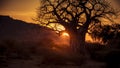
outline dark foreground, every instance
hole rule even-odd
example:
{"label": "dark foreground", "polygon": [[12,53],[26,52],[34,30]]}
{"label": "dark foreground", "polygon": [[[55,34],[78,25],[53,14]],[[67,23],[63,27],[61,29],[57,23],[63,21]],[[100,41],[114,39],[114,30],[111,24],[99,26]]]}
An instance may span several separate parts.
{"label": "dark foreground", "polygon": [[[81,57],[76,58],[77,55],[69,54],[71,52],[67,52],[67,49],[64,48],[63,50],[61,49],[65,54],[63,54],[58,51],[52,50],[51,47],[45,46],[40,46],[40,43],[35,45],[22,43],[21,45],[19,42],[19,44],[11,42],[12,41],[9,41],[2,43],[1,41],[0,46],[0,68],[120,68],[120,50],[119,48],[112,48],[105,46],[103,46],[99,44],[94,44],[90,43],[86,44],[86,47],[90,55],[90,59],[86,59],[80,58]],[[66,50],[66,54],[65,52]]]}

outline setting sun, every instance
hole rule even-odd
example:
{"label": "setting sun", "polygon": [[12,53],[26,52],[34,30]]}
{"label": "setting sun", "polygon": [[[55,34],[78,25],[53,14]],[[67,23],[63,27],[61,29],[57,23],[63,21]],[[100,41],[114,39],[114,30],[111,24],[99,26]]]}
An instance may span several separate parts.
{"label": "setting sun", "polygon": [[62,35],[64,36],[68,36],[70,35],[66,32],[63,32]]}

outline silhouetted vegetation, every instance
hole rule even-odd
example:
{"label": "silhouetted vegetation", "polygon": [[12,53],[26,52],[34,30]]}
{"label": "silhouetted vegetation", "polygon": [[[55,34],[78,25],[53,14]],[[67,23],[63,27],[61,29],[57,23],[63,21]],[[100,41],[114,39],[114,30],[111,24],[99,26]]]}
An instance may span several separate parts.
{"label": "silhouetted vegetation", "polygon": [[[104,47],[103,45],[104,49],[100,50],[98,54],[99,54],[97,59],[98,61],[98,59],[103,61],[107,63],[107,67],[110,68],[119,68],[120,66],[120,57],[119,59],[120,55],[119,57],[120,53],[120,25],[119,24],[115,24],[111,25],[105,25],[103,26],[99,25],[96,27],[100,27],[95,29],[95,27],[92,34],[94,40],[95,39],[99,39],[102,41],[99,43],[103,43]],[[91,52],[95,54],[94,57],[96,56],[95,52]],[[99,53],[102,52],[101,54]],[[102,56],[102,60],[101,58]]]}
{"label": "silhouetted vegetation", "polygon": [[43,0],[45,1],[41,0],[40,0],[40,4],[41,4],[38,10],[38,18],[37,16],[36,21],[41,22],[39,23],[43,26],[48,26],[52,23],[57,24],[59,24],[65,27],[66,31],[69,33],[70,37],[70,45],[73,51],[74,52],[79,54],[83,54],[85,57],[85,53],[88,57],[86,50],[85,45],[85,37],[86,33],[90,32],[88,30],[92,29],[94,25],[99,23],[100,24],[105,22],[101,19],[106,19],[110,21],[111,22],[113,22],[113,19],[108,17],[113,17],[118,15],[118,11],[116,9],[112,8],[111,3],[107,2],[109,1],[103,0]]}
{"label": "silhouetted vegetation", "polygon": [[[102,25],[104,26],[100,25],[96,25],[91,31],[91,35],[94,40],[96,39],[100,39],[102,44],[102,41],[105,45],[105,43],[109,43],[115,40],[117,43],[117,39],[119,42],[120,36],[120,25],[118,24],[114,24],[112,25]],[[96,27],[97,27],[97,28],[96,29]]]}
{"label": "silhouetted vegetation", "polygon": [[[117,16],[118,12],[117,10],[113,9],[110,3],[105,0],[40,0],[41,4],[40,8],[38,10],[38,16],[36,20],[40,22],[40,25],[29,23],[24,22],[24,21],[12,19],[11,17],[7,16],[0,16],[0,68],[15,68],[23,65],[23,68],[25,67],[32,68],[46,68],[46,66],[48,66],[47,68],[120,68],[120,24],[115,24],[112,17]],[[66,42],[70,42],[70,46],[62,42],[64,41],[60,39],[59,35],[58,35],[52,30],[46,27],[50,25],[52,23],[59,24],[65,27],[65,31],[69,33],[70,37],[70,41]],[[90,34],[94,41],[93,42],[87,42],[86,43],[85,38],[86,33]],[[107,22],[113,22],[113,24],[108,24],[104,25],[101,23],[104,23],[103,19],[105,19],[110,20]],[[99,40],[99,42],[94,42],[97,40]],[[67,66],[65,67],[59,67],[61,66]]]}

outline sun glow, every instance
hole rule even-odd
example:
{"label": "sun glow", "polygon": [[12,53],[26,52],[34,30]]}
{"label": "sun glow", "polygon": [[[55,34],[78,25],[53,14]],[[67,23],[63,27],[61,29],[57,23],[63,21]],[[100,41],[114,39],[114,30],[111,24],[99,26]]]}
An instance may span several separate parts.
{"label": "sun glow", "polygon": [[63,31],[62,36],[65,36],[69,37],[69,34],[66,32],[64,32]]}

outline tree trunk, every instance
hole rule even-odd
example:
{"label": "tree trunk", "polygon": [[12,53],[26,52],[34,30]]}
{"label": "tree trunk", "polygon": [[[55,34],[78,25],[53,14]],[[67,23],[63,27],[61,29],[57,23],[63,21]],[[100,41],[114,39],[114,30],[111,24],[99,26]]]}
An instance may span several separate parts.
{"label": "tree trunk", "polygon": [[[69,33],[70,35],[70,44],[72,51],[75,55],[79,56],[79,58],[81,58],[85,60],[89,59],[90,57],[89,53],[88,53],[86,48],[85,45],[85,34],[87,33],[80,33],[82,34],[76,33]],[[77,56],[77,58],[78,58],[78,57]]]}
{"label": "tree trunk", "polygon": [[70,35],[70,44],[71,48],[73,51],[74,52],[78,52],[79,46],[80,44],[79,39],[77,35],[78,34],[73,33],[69,33]]}
{"label": "tree trunk", "polygon": [[83,27],[81,27],[78,31],[75,27],[74,29],[74,25],[72,25],[66,28],[66,31],[69,33],[70,37],[70,44],[71,48],[73,51],[75,53],[83,55],[86,57],[86,56],[88,53],[85,47],[85,36],[87,32],[89,25],[91,22],[90,20],[87,20],[85,24],[84,23]]}
{"label": "tree trunk", "polygon": [[72,31],[73,32],[69,32],[70,36],[70,44],[71,48],[75,53],[79,53],[84,54],[86,49],[85,48],[85,33],[81,33],[79,34],[78,32]]}

